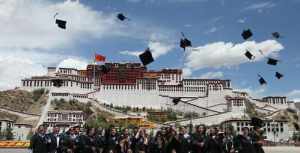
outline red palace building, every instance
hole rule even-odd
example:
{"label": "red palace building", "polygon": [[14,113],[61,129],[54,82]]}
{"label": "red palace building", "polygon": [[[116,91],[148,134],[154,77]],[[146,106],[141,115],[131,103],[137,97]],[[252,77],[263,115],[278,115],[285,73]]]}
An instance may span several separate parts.
{"label": "red palace building", "polygon": [[136,80],[139,79],[143,78],[144,74],[145,71],[146,73],[146,69],[142,64],[138,63],[105,63],[105,67],[106,66],[110,68],[110,70],[108,73],[104,73],[100,71],[102,66],[98,65],[88,65],[86,74],[89,79],[93,80],[94,72],[94,67],[95,69],[96,86],[100,86],[100,80],[102,85],[109,84],[126,84],[131,85],[136,84]]}

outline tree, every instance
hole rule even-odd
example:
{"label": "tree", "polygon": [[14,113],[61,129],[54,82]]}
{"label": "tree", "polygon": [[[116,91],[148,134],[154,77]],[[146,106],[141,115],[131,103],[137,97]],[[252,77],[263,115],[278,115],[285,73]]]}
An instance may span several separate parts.
{"label": "tree", "polygon": [[26,138],[28,140],[30,140],[33,135],[33,131],[31,130],[30,130]]}
{"label": "tree", "polygon": [[12,128],[7,128],[5,132],[5,136],[6,140],[13,140],[14,138],[13,131],[12,133]]}

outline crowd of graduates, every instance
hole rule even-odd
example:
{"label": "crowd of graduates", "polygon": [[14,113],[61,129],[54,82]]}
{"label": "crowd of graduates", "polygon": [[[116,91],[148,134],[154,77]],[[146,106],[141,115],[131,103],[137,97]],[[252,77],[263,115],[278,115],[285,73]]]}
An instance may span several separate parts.
{"label": "crowd of graduates", "polygon": [[242,128],[242,132],[234,135],[232,130],[224,130],[218,127],[207,127],[204,125],[198,125],[192,130],[182,126],[177,129],[174,127],[167,127],[161,128],[155,131],[149,131],[144,128],[138,128],[117,130],[114,126],[107,129],[99,128],[86,128],[82,132],[80,126],[72,127],[66,132],[60,133],[60,127],[53,127],[52,132],[46,133],[48,127],[41,125],[31,139],[30,148],[33,153],[264,153],[261,141],[261,129],[255,126],[254,129],[251,133],[247,127]]}

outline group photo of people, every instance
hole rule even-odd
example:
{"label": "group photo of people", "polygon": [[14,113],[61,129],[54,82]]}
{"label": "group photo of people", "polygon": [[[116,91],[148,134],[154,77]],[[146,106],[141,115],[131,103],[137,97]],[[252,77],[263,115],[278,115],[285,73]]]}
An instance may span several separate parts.
{"label": "group photo of people", "polygon": [[179,126],[181,127],[170,126],[162,127],[158,129],[147,129],[142,127],[126,128],[113,127],[105,128],[100,127],[96,128],[92,127],[81,128],[80,126],[74,126],[65,131],[61,132],[60,127],[54,126],[50,132],[47,132],[47,125],[40,125],[32,137],[30,143],[29,149],[34,153],[264,153],[262,146],[262,130],[258,127],[254,127],[252,131],[247,127],[242,128],[241,132],[237,133],[229,128],[224,128],[216,126],[207,126],[202,124],[193,127]]}

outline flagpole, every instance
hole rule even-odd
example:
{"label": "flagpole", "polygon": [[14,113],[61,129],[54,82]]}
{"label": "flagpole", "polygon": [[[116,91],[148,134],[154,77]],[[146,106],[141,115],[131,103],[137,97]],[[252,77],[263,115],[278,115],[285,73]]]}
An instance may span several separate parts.
{"label": "flagpole", "polygon": [[96,83],[95,72],[96,62],[96,58],[95,60],[96,53],[94,51],[94,66],[93,75],[94,89],[96,89]]}

